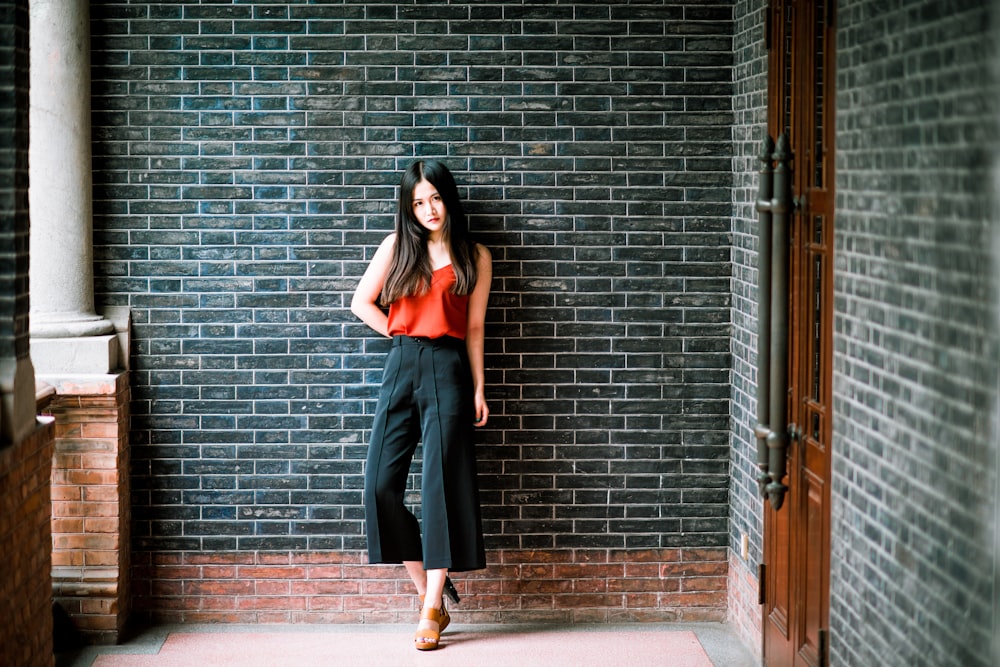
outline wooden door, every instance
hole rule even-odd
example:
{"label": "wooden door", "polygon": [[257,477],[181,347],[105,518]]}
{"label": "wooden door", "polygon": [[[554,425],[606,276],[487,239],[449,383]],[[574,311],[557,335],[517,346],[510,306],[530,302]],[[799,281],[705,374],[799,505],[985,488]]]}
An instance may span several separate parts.
{"label": "wooden door", "polygon": [[830,533],[830,499],[832,391],[834,155],[834,0],[771,0],[769,30],[769,133],[774,137],[788,132],[792,153],[794,212],[790,222],[789,274],[788,415],[790,438],[787,459],[787,497],[778,511],[765,502],[764,553],[764,612],[763,651],[765,666],[826,665],[829,609]]}

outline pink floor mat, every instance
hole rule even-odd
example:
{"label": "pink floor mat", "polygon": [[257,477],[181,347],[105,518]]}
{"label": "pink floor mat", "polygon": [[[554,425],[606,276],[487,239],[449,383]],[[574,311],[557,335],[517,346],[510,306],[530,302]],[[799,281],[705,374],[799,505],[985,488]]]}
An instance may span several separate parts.
{"label": "pink floor mat", "polygon": [[540,629],[536,631],[505,630],[445,632],[439,650],[419,653],[412,646],[412,629],[392,628],[382,630],[314,632],[279,631],[170,633],[156,655],[118,654],[99,655],[92,667],[193,667],[232,666],[237,667],[383,666],[422,665],[476,667],[521,667],[570,665],[578,667],[591,665],[641,667],[714,667],[695,634],[690,631],[590,631]]}

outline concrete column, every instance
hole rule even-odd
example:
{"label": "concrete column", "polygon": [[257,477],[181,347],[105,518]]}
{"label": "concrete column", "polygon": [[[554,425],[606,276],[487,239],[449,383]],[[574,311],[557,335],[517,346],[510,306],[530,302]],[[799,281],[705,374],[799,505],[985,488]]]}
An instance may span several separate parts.
{"label": "concrete column", "polygon": [[30,328],[32,360],[37,374],[106,373],[117,368],[118,353],[113,324],[95,312],[93,288],[91,134],[90,107],[90,41],[88,0],[30,0],[30,91],[29,205],[31,214],[30,251]]}

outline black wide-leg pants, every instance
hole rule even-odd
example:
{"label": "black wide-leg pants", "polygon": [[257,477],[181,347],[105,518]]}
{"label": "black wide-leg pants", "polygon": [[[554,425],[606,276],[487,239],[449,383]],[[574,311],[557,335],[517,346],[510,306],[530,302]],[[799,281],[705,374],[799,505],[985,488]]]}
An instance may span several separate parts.
{"label": "black wide-leg pants", "polygon": [[[464,341],[448,337],[433,339],[395,336],[386,361],[366,462],[364,499],[370,563],[400,563],[404,561],[422,561],[425,569],[474,570],[486,567],[473,437],[475,413],[471,372]],[[421,521],[404,505],[407,479],[417,443],[423,441]]]}

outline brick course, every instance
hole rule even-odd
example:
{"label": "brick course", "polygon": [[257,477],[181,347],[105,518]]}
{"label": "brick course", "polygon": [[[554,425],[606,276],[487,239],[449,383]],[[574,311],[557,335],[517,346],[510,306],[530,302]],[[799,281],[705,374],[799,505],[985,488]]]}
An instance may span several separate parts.
{"label": "brick course", "polygon": [[[456,620],[466,623],[522,622],[551,622],[722,621],[725,617],[727,566],[725,549],[662,549],[658,550],[494,551],[487,570],[454,576],[463,601],[450,609]],[[397,566],[369,566],[358,552],[276,553],[261,552],[221,553],[146,553],[137,565],[137,605],[152,611],[153,618],[162,622],[306,623],[409,623],[418,610],[418,599]]]}
{"label": "brick course", "polygon": [[[732,8],[728,2],[566,3],[475,2],[433,6],[417,3],[262,4],[118,3],[92,2],[96,289],[100,304],[130,306],[134,324],[133,437],[134,544],[147,558],[232,558],[342,553],[357,559],[364,546],[360,500],[364,451],[385,346],[346,309],[351,292],[379,240],[391,229],[398,173],[417,156],[444,157],[460,182],[473,227],[493,251],[495,280],[487,333],[488,394],[493,415],[479,447],[487,546],[491,554],[530,551],[554,558],[594,551],[715,553],[728,545],[732,115]],[[649,592],[645,600],[672,612],[683,604],[725,607],[724,593]],[[167,599],[153,596],[140,605],[157,614]],[[140,567],[151,588],[165,583]]]}

